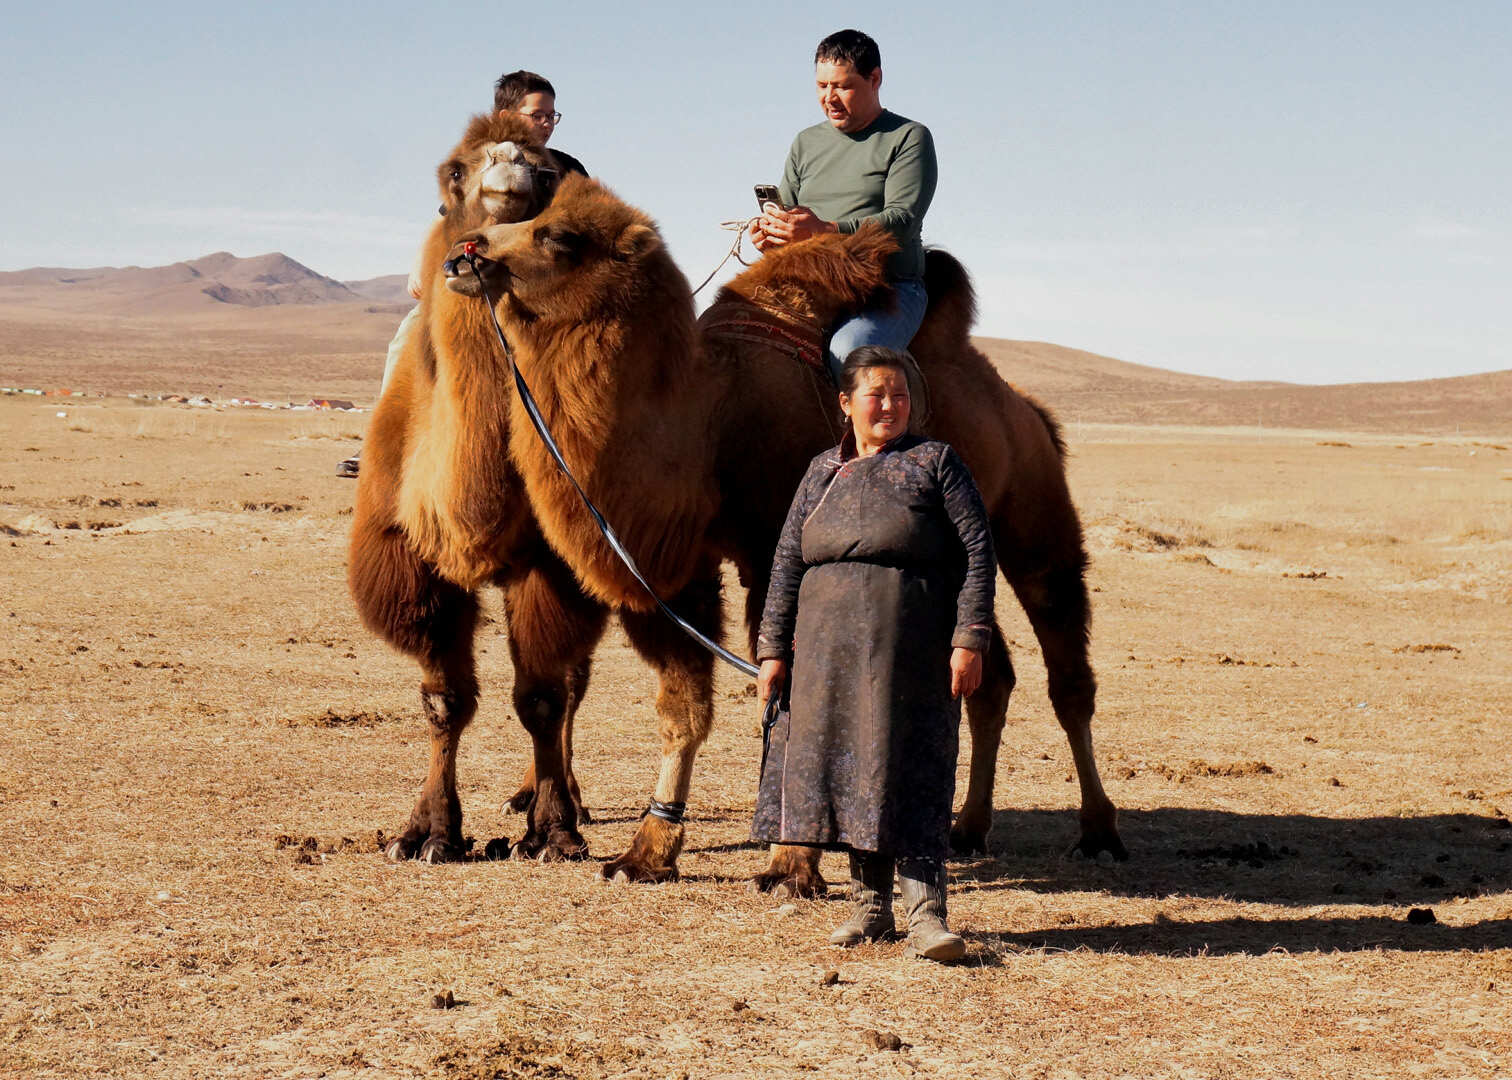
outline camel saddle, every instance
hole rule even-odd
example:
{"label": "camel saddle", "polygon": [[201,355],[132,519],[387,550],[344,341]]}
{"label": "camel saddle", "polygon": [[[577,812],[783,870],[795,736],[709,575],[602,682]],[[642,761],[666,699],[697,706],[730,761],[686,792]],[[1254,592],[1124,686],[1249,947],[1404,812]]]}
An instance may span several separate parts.
{"label": "camel saddle", "polygon": [[824,331],[813,320],[776,303],[765,304],[737,296],[727,296],[716,301],[697,320],[704,336],[742,342],[778,349],[821,373],[826,380],[834,381],[823,356]]}

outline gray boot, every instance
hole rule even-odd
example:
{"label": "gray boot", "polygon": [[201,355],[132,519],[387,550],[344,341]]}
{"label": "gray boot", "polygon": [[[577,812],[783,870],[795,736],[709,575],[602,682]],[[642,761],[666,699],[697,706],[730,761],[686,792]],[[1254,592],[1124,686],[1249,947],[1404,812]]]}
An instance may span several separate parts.
{"label": "gray boot", "polygon": [[905,955],[944,962],[958,960],[964,956],[966,949],[962,938],[950,932],[946,925],[946,871],[942,862],[923,859],[905,859],[898,862],[899,884],[907,920],[908,933]]}
{"label": "gray boot", "polygon": [[850,917],[832,932],[828,939],[831,944],[849,947],[890,935],[895,929],[892,902],[894,859],[877,853],[852,851],[849,856],[852,909]]}

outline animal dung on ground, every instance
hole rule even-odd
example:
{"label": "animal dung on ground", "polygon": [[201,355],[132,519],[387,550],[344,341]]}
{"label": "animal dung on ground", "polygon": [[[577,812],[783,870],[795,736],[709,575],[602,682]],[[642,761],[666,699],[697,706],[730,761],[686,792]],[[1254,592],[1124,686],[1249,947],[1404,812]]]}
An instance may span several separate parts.
{"label": "animal dung on ground", "polygon": [[896,1052],[902,1050],[905,1046],[899,1036],[890,1032],[882,1032],[868,1029],[861,1032],[863,1043],[868,1047],[875,1050]]}
{"label": "animal dung on ground", "polygon": [[448,1010],[456,1007],[456,1001],[452,990],[449,989],[444,992],[433,995],[431,1003],[431,1008],[439,1010]]}

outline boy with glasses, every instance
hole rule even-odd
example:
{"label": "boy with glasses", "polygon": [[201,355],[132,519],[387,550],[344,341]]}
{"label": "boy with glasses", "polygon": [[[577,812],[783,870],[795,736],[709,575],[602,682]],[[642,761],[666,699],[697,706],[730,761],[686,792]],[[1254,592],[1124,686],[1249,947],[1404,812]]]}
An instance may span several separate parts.
{"label": "boy with glasses", "polygon": [[[502,75],[495,84],[494,109],[496,113],[517,113],[525,117],[536,127],[543,145],[549,141],[563,116],[555,107],[555,91],[551,83],[541,75],[522,69]],[[380,391],[386,386],[419,310],[417,306],[405,315],[389,345]],[[587,170],[579,160],[566,152],[548,147],[548,152],[555,161],[562,176],[574,172],[587,176]],[[360,468],[360,451],[337,463],[336,474],[342,478],[356,478]],[[421,269],[418,254],[407,281],[410,296],[418,299],[421,291]]]}

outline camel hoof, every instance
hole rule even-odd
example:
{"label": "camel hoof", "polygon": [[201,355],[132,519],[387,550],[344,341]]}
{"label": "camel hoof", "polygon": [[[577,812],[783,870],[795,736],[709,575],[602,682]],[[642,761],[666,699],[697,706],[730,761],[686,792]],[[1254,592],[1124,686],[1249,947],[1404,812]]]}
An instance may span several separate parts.
{"label": "camel hoof", "polygon": [[456,847],[447,840],[434,837],[429,837],[422,845],[417,856],[419,861],[432,865],[449,862],[457,861],[458,853]]}
{"label": "camel hoof", "polygon": [[753,878],[747,886],[747,892],[752,895],[768,894],[779,899],[811,899],[825,896],[828,884],[819,875],[792,875],[770,872],[764,872]]}
{"label": "camel hoof", "polygon": [[1109,829],[1084,829],[1080,838],[1067,854],[1071,858],[1082,858],[1101,861],[1099,855],[1105,853],[1118,862],[1128,861],[1129,853],[1116,831]]}
{"label": "camel hoof", "polygon": [[407,843],[403,838],[396,838],[385,848],[385,857],[392,862],[401,862],[406,861],[414,855],[414,847],[412,843]]}
{"label": "camel hoof", "polygon": [[620,858],[607,863],[601,871],[601,876],[615,884],[655,884],[679,880],[679,870],[675,865],[668,867],[646,867]]}
{"label": "camel hoof", "polygon": [[581,836],[566,830],[553,830],[548,834],[528,834],[515,845],[508,857],[518,860],[532,860],[540,862],[553,862],[574,861],[587,858],[589,854],[588,846]]}
{"label": "camel hoof", "polygon": [[986,834],[973,829],[954,828],[951,832],[949,842],[952,853],[958,855],[984,855],[988,853]]}
{"label": "camel hoof", "polygon": [[527,810],[534,798],[534,789],[526,788],[520,790],[506,802],[506,809],[511,812],[519,813]]}

